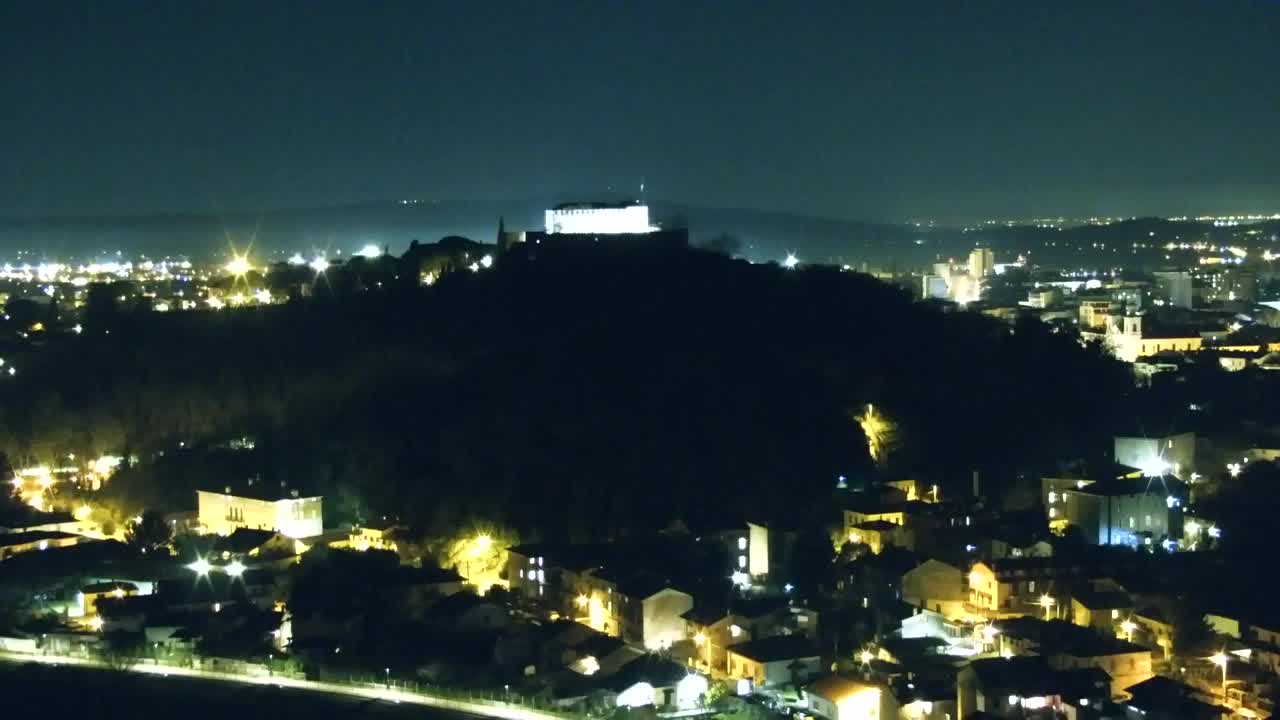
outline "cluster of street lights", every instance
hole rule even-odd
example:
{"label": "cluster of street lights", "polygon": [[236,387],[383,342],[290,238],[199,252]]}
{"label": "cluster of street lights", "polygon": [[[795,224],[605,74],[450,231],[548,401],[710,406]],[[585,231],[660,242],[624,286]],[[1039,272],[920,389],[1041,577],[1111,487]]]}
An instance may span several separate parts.
{"label": "cluster of street lights", "polygon": [[230,577],[241,577],[246,569],[246,566],[238,560],[234,560],[223,566],[216,566],[210,563],[207,559],[198,557],[194,562],[188,564],[187,567],[201,577],[208,576],[212,571],[217,570],[223,572]]}

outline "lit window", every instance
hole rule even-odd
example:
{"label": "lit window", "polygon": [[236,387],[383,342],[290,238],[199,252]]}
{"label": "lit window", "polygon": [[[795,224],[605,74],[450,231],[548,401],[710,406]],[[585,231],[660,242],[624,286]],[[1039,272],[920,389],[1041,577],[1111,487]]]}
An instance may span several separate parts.
{"label": "lit window", "polygon": [[528,563],[529,565],[533,565],[536,563],[535,558],[531,557],[530,556]]}
{"label": "lit window", "polygon": [[523,579],[526,576],[522,567],[519,571],[519,577]]}
{"label": "lit window", "polygon": [[1048,511],[1048,516],[1051,518],[1055,518],[1057,515],[1057,508],[1050,507]]}
{"label": "lit window", "polygon": [[544,563],[544,558],[542,557],[538,557],[537,562],[537,563],[539,567],[543,567]]}
{"label": "lit window", "polygon": [[537,578],[539,583],[545,583],[545,575],[543,570],[539,569],[537,572]]}
{"label": "lit window", "polygon": [[1111,615],[1112,619],[1118,619],[1119,615],[1119,610],[1117,609],[1112,609],[1111,611]]}
{"label": "lit window", "polygon": [[1057,502],[1057,493],[1053,491],[1048,492],[1048,503],[1053,504]]}
{"label": "lit window", "polygon": [[747,557],[744,555],[739,555],[738,558],[738,564],[739,568],[745,568],[747,564]]}
{"label": "lit window", "polygon": [[745,550],[747,547],[747,539],[744,537],[738,537],[738,550]]}
{"label": "lit window", "polygon": [[1028,592],[1033,593],[1035,592],[1035,581],[1031,579],[1028,583]]}
{"label": "lit window", "polygon": [[1144,526],[1149,528],[1152,524],[1152,520],[1151,515],[1146,515],[1144,518]]}
{"label": "lit window", "polygon": [[736,638],[740,636],[742,632],[742,628],[735,624],[730,626],[730,631],[731,637]]}
{"label": "lit window", "polygon": [[1128,525],[1131,530],[1135,527],[1135,520],[1134,516],[1129,516],[1128,521]]}

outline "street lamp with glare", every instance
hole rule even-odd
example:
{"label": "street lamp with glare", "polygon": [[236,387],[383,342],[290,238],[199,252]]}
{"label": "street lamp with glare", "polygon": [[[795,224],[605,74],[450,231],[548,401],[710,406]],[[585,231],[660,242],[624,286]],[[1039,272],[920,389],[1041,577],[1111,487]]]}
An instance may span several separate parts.
{"label": "street lamp with glare", "polygon": [[186,566],[198,575],[207,575],[210,571],[212,567],[208,560],[200,558]]}
{"label": "street lamp with glare", "polygon": [[1050,619],[1050,612],[1055,604],[1055,599],[1046,593],[1040,597],[1038,603],[1045,610],[1045,619],[1046,621]]}
{"label": "street lamp with glare", "polygon": [[1227,667],[1229,658],[1224,652],[1220,651],[1207,658],[1213,663],[1220,666],[1222,671],[1222,692],[1224,700],[1227,698]]}
{"label": "street lamp with glare", "polygon": [[232,275],[239,277],[246,275],[252,268],[246,256],[236,255],[225,266],[226,271]]}
{"label": "street lamp with glare", "polygon": [[233,577],[238,577],[242,576],[246,568],[244,564],[237,560],[229,563],[224,567],[224,569],[227,575]]}

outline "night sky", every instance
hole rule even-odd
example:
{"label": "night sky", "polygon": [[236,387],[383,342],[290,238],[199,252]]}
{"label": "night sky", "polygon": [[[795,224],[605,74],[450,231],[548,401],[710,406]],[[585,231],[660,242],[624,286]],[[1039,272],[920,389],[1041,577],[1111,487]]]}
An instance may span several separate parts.
{"label": "night sky", "polygon": [[13,0],[0,7],[0,216],[13,217],[306,207],[406,197],[491,200],[633,190],[644,177],[651,197],[672,201],[873,220],[966,219],[996,215],[1280,211],[1280,3],[1246,0],[837,2],[743,0],[451,2],[160,2]]}

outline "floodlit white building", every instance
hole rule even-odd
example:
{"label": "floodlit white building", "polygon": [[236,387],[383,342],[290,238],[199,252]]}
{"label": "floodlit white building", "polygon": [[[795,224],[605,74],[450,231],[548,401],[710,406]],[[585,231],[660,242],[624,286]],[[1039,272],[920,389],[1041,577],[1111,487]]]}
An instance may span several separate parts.
{"label": "floodlit white building", "polygon": [[273,493],[264,485],[232,494],[229,488],[224,492],[198,491],[198,521],[205,532],[227,535],[239,528],[270,530],[294,539],[318,536],[323,532],[322,497],[300,497],[296,491]]}
{"label": "floodlit white building", "polygon": [[1194,433],[1188,432],[1151,436],[1114,436],[1114,458],[1116,463],[1139,469],[1147,476],[1173,475],[1182,480],[1188,479],[1194,468],[1196,438]]}
{"label": "floodlit white building", "polygon": [[549,234],[646,234],[658,230],[650,221],[649,209],[646,205],[610,203],[567,203],[545,211],[545,231]]}

